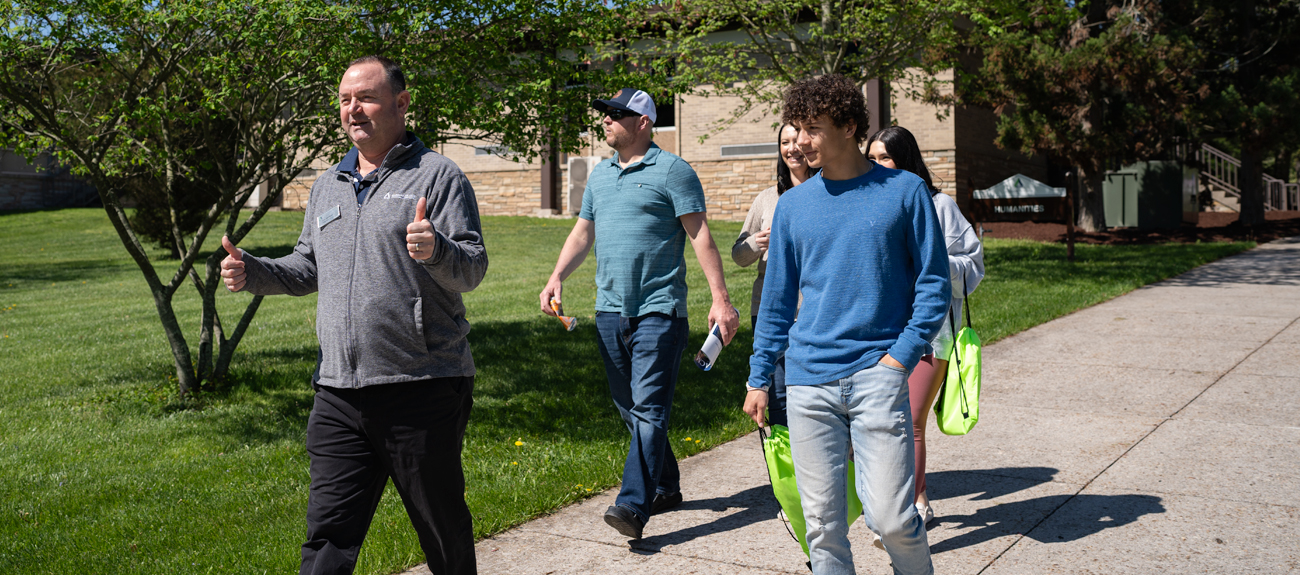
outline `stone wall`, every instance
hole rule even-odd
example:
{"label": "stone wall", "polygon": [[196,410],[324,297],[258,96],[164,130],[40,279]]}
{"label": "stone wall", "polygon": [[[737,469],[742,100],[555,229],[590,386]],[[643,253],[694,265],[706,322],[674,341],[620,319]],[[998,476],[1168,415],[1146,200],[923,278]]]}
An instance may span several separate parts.
{"label": "stone wall", "polygon": [[305,210],[316,175],[296,178],[285,186],[282,192],[281,203],[281,209],[288,210]]}
{"label": "stone wall", "polygon": [[473,187],[478,205],[480,215],[534,216],[540,207],[541,191],[540,169],[471,172],[466,174]]}
{"label": "stone wall", "polygon": [[[710,220],[743,221],[753,200],[759,192],[775,183],[774,156],[773,158],[696,162],[692,164],[700,179],[706,195],[706,206]],[[474,188],[481,216],[509,215],[516,216],[535,216],[540,206],[540,170],[471,172],[466,174]],[[566,194],[561,194],[562,213],[571,213]],[[562,169],[562,176],[567,189],[568,170]]]}
{"label": "stone wall", "polygon": [[762,190],[775,185],[775,156],[770,158],[691,162],[699,177],[706,196],[706,207],[709,219],[727,221],[744,221],[753,200]]}
{"label": "stone wall", "polygon": [[957,188],[957,151],[953,149],[943,149],[939,150],[922,150],[922,157],[931,175],[933,184],[941,191],[951,196],[956,196]]}

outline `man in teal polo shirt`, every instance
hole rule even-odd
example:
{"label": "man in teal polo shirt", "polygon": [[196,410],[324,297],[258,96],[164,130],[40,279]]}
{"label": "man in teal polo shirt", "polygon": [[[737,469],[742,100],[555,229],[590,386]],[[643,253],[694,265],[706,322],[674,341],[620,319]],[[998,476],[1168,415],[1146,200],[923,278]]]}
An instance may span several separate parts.
{"label": "man in teal polo shirt", "polygon": [[694,171],[682,158],[662,150],[651,141],[657,111],[651,98],[643,91],[625,88],[612,99],[593,101],[593,108],[606,115],[603,122],[607,144],[617,152],[614,158],[600,163],[589,176],[579,217],[565,243],[552,275],[539,297],[542,312],[556,316],[550,301],[561,303],[562,282],[581,264],[594,242],[597,246],[597,277],[596,324],[613,400],[632,435],[619,496],[603,517],[607,523],[629,538],[639,539],[650,516],[682,503],[677,463],[666,436],[677,374],[688,339],[684,245],[689,236],[713,296],[708,322],[719,327],[724,342],[729,342],[738,327],[739,316],[729,299],[722,270],[722,262],[706,223],[704,192]]}

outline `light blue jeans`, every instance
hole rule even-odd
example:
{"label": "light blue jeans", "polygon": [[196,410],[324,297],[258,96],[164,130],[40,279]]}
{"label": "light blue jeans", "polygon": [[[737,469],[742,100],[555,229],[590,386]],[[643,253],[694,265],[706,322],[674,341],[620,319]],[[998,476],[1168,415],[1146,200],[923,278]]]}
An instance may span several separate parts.
{"label": "light blue jeans", "polygon": [[815,575],[851,575],[855,573],[848,537],[846,469],[849,452],[852,448],[857,472],[856,482],[867,527],[882,537],[897,575],[929,575],[934,572],[924,525],[915,508],[915,473],[913,432],[906,372],[880,363],[850,376],[824,385],[788,385],[787,402],[792,455],[806,523],[811,565]]}

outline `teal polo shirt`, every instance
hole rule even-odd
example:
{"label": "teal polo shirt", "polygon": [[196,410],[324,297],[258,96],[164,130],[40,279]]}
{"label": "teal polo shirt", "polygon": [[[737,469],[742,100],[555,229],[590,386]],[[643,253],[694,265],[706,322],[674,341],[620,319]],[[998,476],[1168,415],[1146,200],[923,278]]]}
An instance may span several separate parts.
{"label": "teal polo shirt", "polygon": [[618,166],[617,157],[599,163],[589,176],[579,217],[593,222],[595,227],[596,282],[597,286],[596,311],[616,312],[625,317],[637,317],[652,313],[676,314],[685,318],[687,289],[684,249],[687,236],[679,218],[683,215],[705,211],[705,198],[698,176],[685,160],[652,144],[642,160],[625,168]]}

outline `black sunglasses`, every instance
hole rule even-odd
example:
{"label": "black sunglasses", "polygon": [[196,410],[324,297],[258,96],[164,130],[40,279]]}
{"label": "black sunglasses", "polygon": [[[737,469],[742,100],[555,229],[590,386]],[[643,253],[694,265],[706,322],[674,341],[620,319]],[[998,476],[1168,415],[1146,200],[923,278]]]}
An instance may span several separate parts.
{"label": "black sunglasses", "polygon": [[613,120],[618,121],[627,117],[638,117],[642,115],[638,113],[630,111],[612,108],[607,108],[605,112],[606,115]]}

